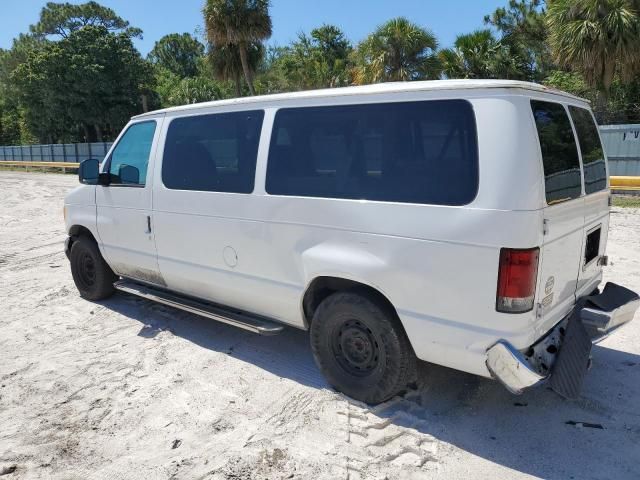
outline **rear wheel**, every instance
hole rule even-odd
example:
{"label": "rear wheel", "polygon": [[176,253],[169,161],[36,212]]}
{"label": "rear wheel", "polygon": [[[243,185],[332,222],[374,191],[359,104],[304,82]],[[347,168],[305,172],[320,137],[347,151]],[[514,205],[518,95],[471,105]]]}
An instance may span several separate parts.
{"label": "rear wheel", "polygon": [[379,403],[397,394],[407,387],[415,378],[416,361],[414,353],[395,313],[387,305],[370,295],[358,292],[338,292],[325,299],[319,306],[314,315],[311,326],[311,346],[316,361],[323,374],[332,386],[355,399],[370,403]]}
{"label": "rear wheel", "polygon": [[95,242],[86,237],[82,236],[72,243],[70,255],[70,260],[72,275],[76,286],[81,296],[86,299],[94,301],[104,299],[112,295],[115,291],[113,284],[118,278],[103,259]]}

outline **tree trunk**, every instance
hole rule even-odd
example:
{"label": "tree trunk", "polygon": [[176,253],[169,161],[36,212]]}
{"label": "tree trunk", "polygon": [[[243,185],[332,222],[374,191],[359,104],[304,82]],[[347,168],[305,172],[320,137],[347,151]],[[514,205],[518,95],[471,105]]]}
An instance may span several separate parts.
{"label": "tree trunk", "polygon": [[608,92],[602,89],[598,89],[596,93],[596,100],[595,113],[597,121],[602,124],[607,122],[608,120],[606,117],[607,112],[608,98]]}
{"label": "tree trunk", "polygon": [[96,124],[95,126],[97,142],[103,142],[102,130],[100,125]]}
{"label": "tree trunk", "polygon": [[249,67],[248,62],[246,44],[242,43],[238,45],[243,70],[246,81],[251,95],[255,95],[252,76]]}
{"label": "tree trunk", "polygon": [[236,94],[237,97],[241,97],[242,96],[241,85],[241,81],[239,73],[236,72],[234,76],[234,78]]}
{"label": "tree trunk", "polygon": [[148,106],[148,100],[147,95],[143,93],[141,96],[142,103],[142,107],[143,113],[145,113],[149,111]]}

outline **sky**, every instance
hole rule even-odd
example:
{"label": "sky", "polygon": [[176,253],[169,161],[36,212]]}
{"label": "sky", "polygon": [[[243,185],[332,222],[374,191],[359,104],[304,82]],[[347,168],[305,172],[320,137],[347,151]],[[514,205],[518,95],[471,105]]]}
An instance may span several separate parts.
{"label": "sky", "polygon": [[[435,33],[442,48],[452,46],[457,34],[470,32],[483,26],[484,15],[493,12],[497,7],[506,5],[506,0],[271,0],[271,13],[273,25],[273,35],[267,43],[271,45],[283,46],[294,40],[299,32],[306,32],[325,23],[336,25],[342,29],[350,40],[357,43],[384,21],[397,16],[403,16]],[[143,38],[135,41],[136,46],[144,56],[152,49],[155,42],[165,34],[185,32],[203,34],[202,6],[205,0],[98,0],[98,2],[115,10],[117,14],[143,30]],[[48,2],[44,0],[0,0],[0,48],[10,48],[14,37],[23,32],[27,32],[29,25],[37,22],[40,10]],[[67,0],[71,3],[84,3],[77,0]]]}

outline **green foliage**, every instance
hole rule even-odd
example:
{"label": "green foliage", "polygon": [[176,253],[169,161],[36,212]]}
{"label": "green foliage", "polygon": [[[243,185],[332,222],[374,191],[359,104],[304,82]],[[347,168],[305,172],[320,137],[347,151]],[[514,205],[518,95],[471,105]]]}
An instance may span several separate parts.
{"label": "green foliage", "polygon": [[94,130],[97,140],[114,137],[130,116],[141,111],[142,96],[151,80],[151,69],[142,59],[126,33],[114,34],[102,26],[86,26],[71,33],[60,41],[43,43],[39,48],[29,51],[25,61],[17,66],[10,76],[18,90],[20,103],[25,107],[25,117],[31,131],[42,141],[71,140],[81,128],[88,138]]}
{"label": "green foliage", "polygon": [[215,47],[229,47],[229,53],[233,53],[237,49],[240,59],[245,79],[251,95],[255,94],[253,83],[253,75],[248,57],[248,52],[251,45],[259,44],[270,37],[272,32],[272,25],[269,13],[269,0],[207,0],[203,10],[208,40]]}
{"label": "green foliage", "polygon": [[159,97],[161,107],[167,107],[195,103],[220,99],[230,96],[228,90],[208,75],[204,66],[199,65],[197,76],[182,78],[167,69],[164,69],[160,67],[156,68],[156,79],[155,90]]}
{"label": "green foliage", "polygon": [[[243,75],[243,68],[240,56],[239,48],[237,45],[227,44],[220,46],[211,45],[208,56],[208,63],[213,76],[217,79],[226,82],[233,82],[235,89],[235,93],[237,97],[242,96],[242,84],[241,79]],[[261,43],[253,42],[246,46],[247,67],[250,74],[252,80],[264,55],[264,48]]]}
{"label": "green foliage", "polygon": [[574,72],[558,70],[555,70],[550,72],[548,77],[543,82],[545,85],[585,98],[589,97],[592,93],[581,74]]}
{"label": "green foliage", "polygon": [[153,48],[147,58],[153,64],[166,69],[170,71],[181,78],[192,77],[198,75],[198,63],[200,59],[204,54],[204,45],[188,33],[179,34],[175,33],[166,35],[156,42]]}
{"label": "green foliage", "polygon": [[448,78],[473,78],[484,79],[499,78],[518,79],[522,77],[517,60],[512,54],[511,49],[495,38],[490,30],[479,30],[469,34],[457,36],[453,49],[442,49],[438,53],[443,72]]}
{"label": "green foliage", "polygon": [[289,46],[279,50],[271,63],[270,68],[277,70],[286,81],[287,90],[297,90],[344,86],[348,85],[350,80],[349,59],[352,49],[351,45],[339,28],[331,25],[325,25],[312,30],[310,35],[299,34],[298,39]]}
{"label": "green foliage", "polygon": [[405,18],[401,17],[391,20],[379,27],[362,42],[358,46],[354,56],[354,83],[362,84],[391,81],[402,81],[438,78],[440,71],[439,61],[435,53],[438,43],[433,33],[411,22]]}
{"label": "green foliage", "polygon": [[167,105],[183,105],[215,100],[222,98],[222,91],[218,84],[213,80],[201,77],[182,78],[177,85],[172,91],[167,100]]}
{"label": "green foliage", "polygon": [[583,76],[578,72],[555,70],[542,82],[546,85],[567,92],[586,99],[592,102],[597,120],[600,124],[621,123],[640,123],[640,81],[637,80],[629,83],[622,82],[619,78],[615,78],[611,85],[608,95],[601,104],[601,97],[598,92],[588,85]]}
{"label": "green foliage", "polygon": [[545,77],[547,72],[552,68],[551,54],[547,42],[547,28],[545,20],[544,0],[509,0],[508,6],[496,9],[491,15],[485,16],[484,22],[494,28],[500,35],[499,42],[509,49],[509,54],[518,68],[517,78],[538,81]]}
{"label": "green foliage", "polygon": [[129,22],[116,15],[112,9],[103,6],[94,1],[81,4],[77,4],[49,2],[41,10],[39,23],[31,26],[30,30],[34,35],[42,37],[51,36],[58,36],[62,38],[68,38],[71,33],[88,26],[102,27],[110,32],[123,33],[130,37],[136,37],[141,36],[142,32],[139,28],[130,27]]}
{"label": "green foliage", "polygon": [[[606,96],[616,78],[626,82],[632,81],[640,70],[640,2],[636,0],[549,0],[547,22],[549,30],[549,40],[556,63],[581,73],[589,86],[595,88]],[[599,100],[602,107],[603,98]]]}

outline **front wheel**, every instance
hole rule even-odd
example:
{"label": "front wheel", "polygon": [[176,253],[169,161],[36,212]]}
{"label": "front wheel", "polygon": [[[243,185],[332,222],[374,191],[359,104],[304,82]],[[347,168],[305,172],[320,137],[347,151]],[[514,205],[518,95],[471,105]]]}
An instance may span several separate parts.
{"label": "front wheel", "polygon": [[86,237],[79,237],[72,245],[70,255],[71,270],[74,282],[81,296],[85,299],[95,301],[105,299],[112,295],[115,291],[113,284],[118,278],[104,260],[95,242]]}
{"label": "front wheel", "polygon": [[382,402],[399,393],[415,378],[416,359],[408,339],[397,317],[391,308],[376,298],[365,293],[353,292],[338,292],[325,299],[319,306],[314,315],[311,326],[311,346],[315,360],[325,377],[333,387],[355,399],[374,404]]}

